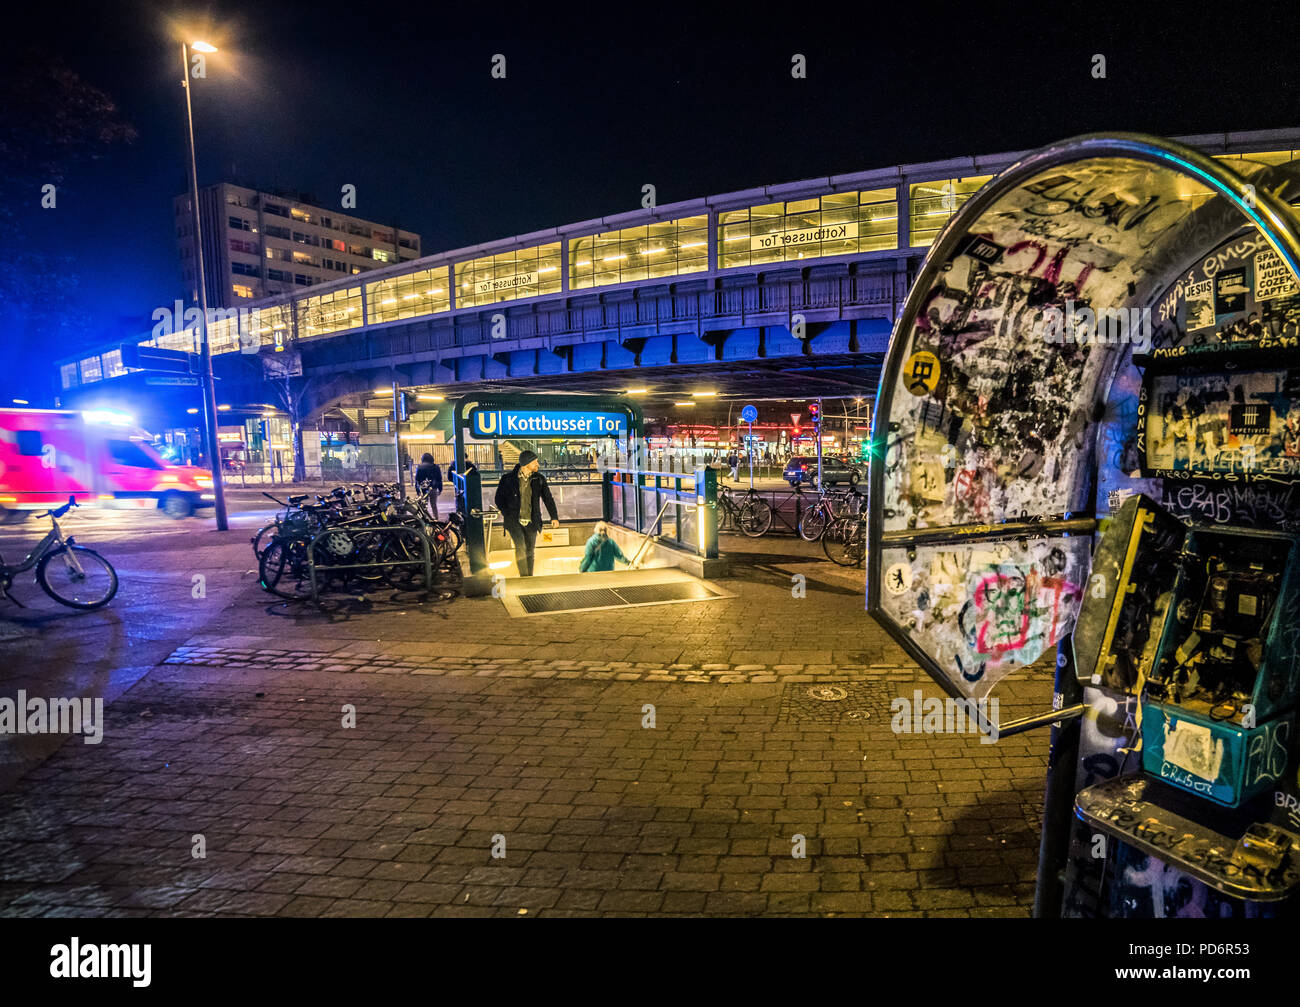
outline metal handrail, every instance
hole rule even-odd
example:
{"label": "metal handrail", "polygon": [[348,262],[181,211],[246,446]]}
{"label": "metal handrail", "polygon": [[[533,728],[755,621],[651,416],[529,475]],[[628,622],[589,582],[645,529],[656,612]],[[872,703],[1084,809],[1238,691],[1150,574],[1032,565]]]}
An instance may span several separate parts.
{"label": "metal handrail", "polygon": [[[689,511],[699,508],[697,504],[668,497],[663,503],[654,521],[649,524],[648,528],[653,529],[658,527],[667,508],[671,505],[681,507]],[[657,540],[659,536],[651,531],[645,531],[641,542],[633,558],[629,563],[629,569],[634,568],[636,563],[640,558],[642,552],[652,537]]]}

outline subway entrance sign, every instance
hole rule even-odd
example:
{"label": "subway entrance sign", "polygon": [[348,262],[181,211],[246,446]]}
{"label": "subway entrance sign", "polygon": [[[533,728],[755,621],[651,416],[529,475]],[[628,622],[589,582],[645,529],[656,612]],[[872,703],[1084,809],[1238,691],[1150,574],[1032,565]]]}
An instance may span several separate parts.
{"label": "subway entrance sign", "polygon": [[568,437],[585,438],[625,436],[629,430],[629,417],[627,412],[522,408],[492,408],[480,406],[470,409],[468,419],[468,433],[475,438],[552,437]]}

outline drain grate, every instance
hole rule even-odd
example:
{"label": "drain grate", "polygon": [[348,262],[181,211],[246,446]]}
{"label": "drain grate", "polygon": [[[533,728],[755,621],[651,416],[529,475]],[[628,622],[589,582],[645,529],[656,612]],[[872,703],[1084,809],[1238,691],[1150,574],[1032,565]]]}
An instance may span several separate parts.
{"label": "drain grate", "polygon": [[717,592],[703,584],[695,581],[683,581],[661,584],[621,586],[613,590],[628,604],[641,604],[674,601],[693,600],[700,600],[719,596]]}
{"label": "drain grate", "polygon": [[580,589],[522,594],[517,596],[520,604],[528,614],[551,613],[601,608],[699,600],[721,597],[719,593],[702,583],[694,581],[679,581],[661,584],[631,585],[614,588]]}
{"label": "drain grate", "polygon": [[794,726],[805,725],[834,729],[842,726],[863,728],[882,723],[888,725],[890,713],[890,701],[898,693],[891,684],[880,682],[847,682],[842,684],[810,686],[790,682],[784,688],[776,724]]}
{"label": "drain grate", "polygon": [[529,614],[549,612],[577,610],[613,606],[625,604],[612,589],[591,589],[533,593],[518,595],[518,601]]}

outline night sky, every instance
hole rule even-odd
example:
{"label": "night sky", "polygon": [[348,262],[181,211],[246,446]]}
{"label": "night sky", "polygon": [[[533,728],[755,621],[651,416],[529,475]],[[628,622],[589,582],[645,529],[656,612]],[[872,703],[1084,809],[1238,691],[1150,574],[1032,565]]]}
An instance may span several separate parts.
{"label": "night sky", "polygon": [[[621,23],[583,22],[584,37],[466,37],[472,28],[530,29],[498,5],[481,5],[455,16],[434,5],[371,3],[336,5],[232,2],[193,7],[127,2],[41,8],[7,24],[5,47],[33,45],[58,55],[85,80],[111,94],[139,135],[135,141],[67,171],[56,212],[39,210],[39,192],[2,190],[34,247],[62,247],[73,255],[87,343],[145,331],[152,309],[177,297],[179,285],[171,200],[186,187],[180,59],[168,22],[186,20],[221,49],[194,90],[200,185],[234,177],[315,195],[334,206],[344,182],[358,186],[357,215],[418,231],[425,254],[636,208],[645,182],[656,184],[660,204],[765,184],[910,162],[1029,148],[1081,132],[1120,128],[1168,135],[1300,126],[1293,16],[1258,5],[1105,12],[1099,5],[995,7],[1000,13],[962,19],[913,4],[895,5],[909,19],[893,23],[858,8],[782,6],[780,21],[739,7],[724,22],[666,7],[626,5]],[[807,56],[808,80],[791,79],[790,58],[796,51]],[[506,54],[508,77],[493,81],[489,73],[493,53]],[[1094,52],[1107,56],[1107,80],[1090,75]],[[533,19],[564,5],[532,5]],[[772,33],[748,38],[742,31],[762,25]],[[553,19],[541,25],[552,35],[565,27]]]}

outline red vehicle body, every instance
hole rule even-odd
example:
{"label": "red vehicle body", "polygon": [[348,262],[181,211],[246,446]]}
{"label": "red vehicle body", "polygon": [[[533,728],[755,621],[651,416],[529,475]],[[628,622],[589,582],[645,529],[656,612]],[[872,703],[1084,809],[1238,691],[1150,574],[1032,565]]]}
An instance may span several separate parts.
{"label": "red vehicle body", "polygon": [[171,465],[154,450],[147,434],[119,417],[106,413],[31,409],[0,409],[0,514],[9,519],[65,503],[71,495],[82,505],[125,508],[159,508],[172,517],[185,517],[198,508],[214,504],[211,474],[202,468]]}

